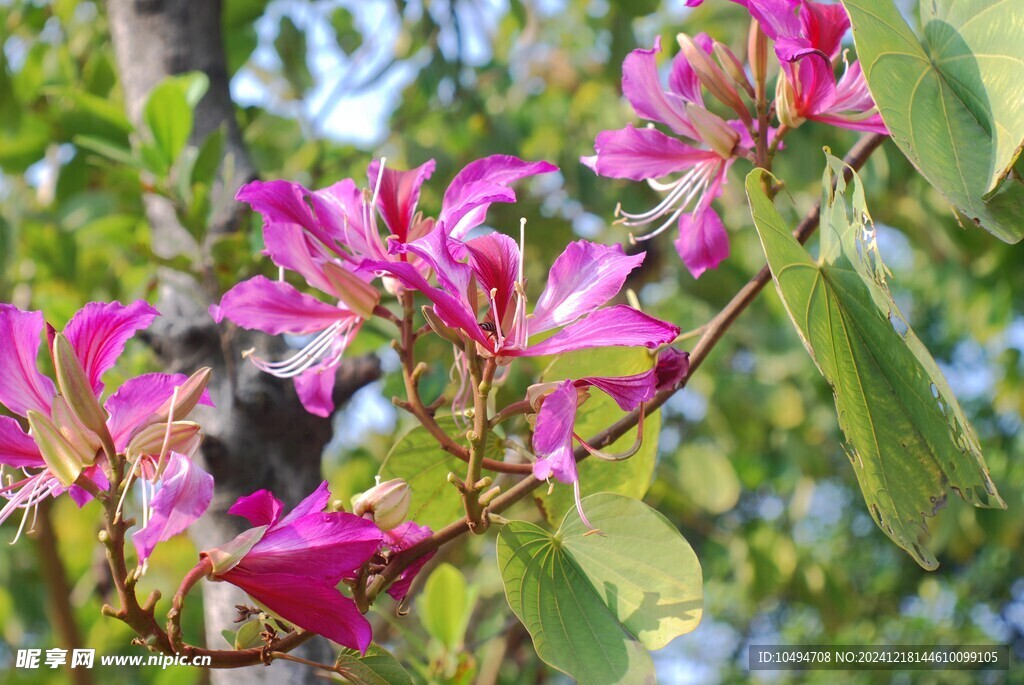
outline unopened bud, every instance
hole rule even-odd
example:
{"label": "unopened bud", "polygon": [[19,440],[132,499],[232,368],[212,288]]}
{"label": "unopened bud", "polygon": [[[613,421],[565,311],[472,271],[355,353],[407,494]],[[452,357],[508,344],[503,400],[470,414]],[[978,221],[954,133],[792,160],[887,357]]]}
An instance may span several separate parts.
{"label": "unopened bud", "polygon": [[353,511],[356,515],[372,519],[381,530],[390,530],[401,524],[405,519],[409,510],[411,499],[411,489],[403,479],[393,479],[374,486],[355,499],[353,503]]}
{"label": "unopened bud", "polygon": [[755,83],[762,87],[766,81],[767,73],[768,49],[768,40],[758,21],[752,19],[748,40],[748,60]]}
{"label": "unopened bud", "polygon": [[173,403],[173,418],[182,419],[188,415],[202,399],[211,375],[211,368],[203,367],[192,374],[182,385],[178,386],[176,394],[167,400],[149,420],[153,423],[164,424],[172,414],[172,401]]}
{"label": "unopened bud", "polygon": [[245,531],[226,544],[200,553],[200,558],[208,558],[212,564],[212,576],[224,574],[234,568],[263,537],[270,525],[263,525]]}
{"label": "unopened bud", "polygon": [[689,103],[685,105],[688,118],[702,140],[707,144],[720,156],[724,159],[731,157],[740,138],[739,134],[728,125],[724,120],[700,106]]}
{"label": "unopened bud", "polygon": [[353,312],[365,320],[372,318],[375,308],[381,299],[381,295],[377,288],[364,281],[356,274],[333,262],[327,261],[322,266],[323,272],[332,287],[332,293]]}
{"label": "unopened bud", "polygon": [[53,358],[57,383],[60,392],[64,397],[70,409],[86,428],[101,436],[108,434],[106,424],[107,414],[100,405],[87,375],[70,343],[62,334],[55,334],[53,342]]}
{"label": "unopened bud", "polygon": [[27,415],[32,435],[39,449],[41,456],[51,472],[64,486],[69,487],[76,481],[86,464],[82,456],[63,435],[48,417],[34,410],[28,410]]}
{"label": "unopened bud", "polygon": [[169,433],[167,424],[150,424],[137,433],[130,442],[126,450],[126,455],[131,461],[140,456],[158,456],[164,449],[164,444],[166,439],[166,450],[191,457],[196,451],[201,441],[201,433],[200,426],[194,422],[184,421],[170,423]]}
{"label": "unopened bud", "polygon": [[460,347],[463,345],[463,341],[458,331],[444,324],[430,306],[427,305],[422,307],[422,313],[427,323],[436,334],[455,345]]}
{"label": "unopened bud", "polygon": [[58,395],[53,398],[51,413],[52,422],[82,458],[83,463],[90,465],[95,462],[95,455],[102,445],[97,435],[84,426],[68,405],[63,396]]}
{"label": "unopened bud", "polygon": [[713,54],[724,71],[732,80],[734,84],[742,88],[751,98],[755,97],[754,89],[748,78],[740,61],[730,49],[725,45],[715,40],[713,46]]}
{"label": "unopened bud", "polygon": [[790,128],[796,128],[806,121],[798,112],[796,96],[792,83],[785,73],[781,73],[777,81],[775,101],[776,113],[780,123]]}
{"label": "unopened bud", "polygon": [[691,37],[683,33],[679,33],[677,39],[684,57],[697,74],[702,84],[714,97],[733,110],[748,125],[752,124],[752,120],[749,110],[732,84],[729,78],[701,47],[697,45]]}

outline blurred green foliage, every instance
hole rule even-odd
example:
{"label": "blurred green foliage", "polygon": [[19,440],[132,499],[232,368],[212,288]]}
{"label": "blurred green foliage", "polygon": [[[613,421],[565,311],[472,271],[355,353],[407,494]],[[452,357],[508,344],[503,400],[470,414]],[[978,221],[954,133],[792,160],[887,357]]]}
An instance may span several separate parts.
{"label": "blurred green foliage", "polygon": [[[653,654],[664,682],[745,682],[747,643],[1010,643],[1018,660],[1024,655],[1024,563],[1021,559],[1024,437],[1024,276],[1019,249],[957,226],[948,203],[921,178],[897,149],[886,145],[861,172],[896,299],[908,320],[943,368],[974,427],[1008,512],[974,510],[953,497],[931,527],[940,570],[927,574],[874,527],[842,448],[831,395],[798,340],[774,291],[769,288],[740,319],[683,393],[665,407],[655,477],[646,500],[676,524],[699,555],[705,580],[704,620],[698,630]],[[446,183],[468,161],[494,152],[549,159],[563,168],[558,178],[523,183],[517,206],[494,205],[488,224],[507,231],[529,218],[526,255],[531,294],[537,295],[553,258],[576,236],[621,243],[626,232],[611,223],[615,207],[645,208],[656,198],[644,185],[600,179],[578,163],[599,131],[635,121],[620,95],[620,63],[630,49],[650,46],[657,34],[670,47],[676,31],[707,31],[743,55],[747,18],[741,6],[713,0],[689,14],[680,2],[571,0],[344,3],[225,0],[225,32],[231,72],[261,94],[237,111],[244,138],[261,175],[322,187],[349,175],[362,180],[370,158],[384,154],[394,166],[408,168],[434,157],[439,165],[419,204],[429,215],[437,211]],[[57,328],[86,300],[151,297],[159,266],[188,270],[194,264],[154,253],[141,201],[153,178],[90,142],[128,151],[146,137],[127,124],[103,6],[95,2],[11,0],[0,7],[0,299],[44,311]],[[418,682],[557,682],[507,608],[494,559],[494,537],[484,536],[444,550],[436,558],[460,569],[476,601],[464,638],[439,637],[419,620],[397,617],[389,599],[373,611],[377,639],[403,661]],[[732,240],[730,259],[695,282],[681,266],[668,239],[649,243],[645,266],[629,281],[647,311],[692,329],[702,326],[764,262],[739,181],[750,166],[739,163],[720,203]],[[134,653],[123,625],[99,615],[104,582],[95,553],[98,510],[61,501],[53,513],[85,643],[110,654]],[[339,438],[326,455],[326,476],[342,501],[367,487],[407,421],[365,395],[339,417]],[[0,674],[16,648],[56,646],[32,538],[0,555]],[[823,144],[841,155],[856,138],[850,133],[809,123],[790,136],[775,168],[800,212],[818,199]],[[214,271],[223,285],[263,268],[256,217],[248,230],[216,249]],[[335,141],[365,92],[395,103],[381,140]],[[167,591],[196,557],[183,538],[158,549],[144,583]],[[95,680],[113,683],[192,683],[200,674],[182,669],[94,670]],[[352,72],[323,74],[318,60],[333,48],[361,67]],[[8,670],[4,683],[63,682],[59,673]],[[130,375],[153,367],[147,350],[137,344],[117,373]],[[518,398],[533,377],[524,369],[512,372],[498,402]],[[359,352],[382,349],[387,363],[386,334],[363,332]],[[969,673],[946,672],[913,682],[976,683]],[[781,672],[772,682],[835,682],[830,672],[801,679]],[[399,394],[401,383],[391,373],[368,393]],[[536,502],[524,502],[510,516],[542,521]],[[445,347],[424,341],[422,359],[448,360]],[[447,361],[431,369],[435,393],[447,383]],[[185,635],[200,634],[200,614],[189,611]],[[178,137],[170,133],[166,162],[175,164]],[[844,682],[875,683],[871,673],[847,674]],[[195,187],[159,189],[186,201]],[[344,114],[325,119],[325,99]]]}

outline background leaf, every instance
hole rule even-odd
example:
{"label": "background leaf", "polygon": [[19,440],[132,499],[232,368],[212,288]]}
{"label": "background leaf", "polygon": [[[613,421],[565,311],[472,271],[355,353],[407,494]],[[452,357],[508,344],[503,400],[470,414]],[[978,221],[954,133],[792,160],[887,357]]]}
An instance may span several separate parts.
{"label": "background leaf", "polygon": [[422,624],[429,634],[440,642],[449,650],[457,650],[461,648],[474,604],[475,594],[469,588],[465,577],[460,570],[448,563],[442,563],[432,571],[425,584],[422,598],[416,604]]}

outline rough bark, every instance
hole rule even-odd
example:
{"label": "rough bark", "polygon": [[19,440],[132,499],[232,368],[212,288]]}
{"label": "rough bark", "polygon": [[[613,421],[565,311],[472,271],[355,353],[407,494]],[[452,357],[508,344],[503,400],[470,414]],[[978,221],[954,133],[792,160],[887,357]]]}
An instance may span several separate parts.
{"label": "rough bark", "polygon": [[[163,271],[157,306],[162,315],[146,337],[169,371],[188,373],[202,366],[212,366],[211,393],[217,408],[203,410],[198,418],[206,434],[200,457],[216,480],[215,498],[209,512],[193,528],[193,537],[201,550],[231,539],[241,528],[237,517],[226,517],[225,512],[238,496],[266,487],[291,505],[313,490],[321,479],[320,455],[331,434],[331,421],[310,415],[300,406],[290,381],[282,381],[261,373],[240,358],[242,349],[255,348],[263,356],[276,356],[284,350],[281,340],[231,327],[217,327],[207,313],[207,307],[219,294],[187,274]],[[138,123],[148,92],[167,75],[196,70],[207,73],[211,87],[196,111],[194,140],[202,140],[209,132],[226,123],[228,135],[225,154],[233,155],[235,174],[224,182],[236,185],[256,176],[235,119],[221,34],[221,2],[217,0],[107,0],[108,17],[129,117]],[[205,629],[211,646],[221,646],[220,630],[231,627],[236,605],[247,602],[245,596],[227,583],[204,583]],[[271,667],[213,672],[214,685],[314,682],[315,672],[307,667],[279,661]],[[358,359],[341,365],[335,395],[338,405],[380,374],[376,359]],[[163,198],[147,197],[146,212],[153,229],[154,245],[173,243],[183,230],[177,223],[173,209]],[[211,232],[233,231],[242,216],[235,205],[214,218]],[[332,661],[325,643],[312,642],[305,646],[307,658]]]}

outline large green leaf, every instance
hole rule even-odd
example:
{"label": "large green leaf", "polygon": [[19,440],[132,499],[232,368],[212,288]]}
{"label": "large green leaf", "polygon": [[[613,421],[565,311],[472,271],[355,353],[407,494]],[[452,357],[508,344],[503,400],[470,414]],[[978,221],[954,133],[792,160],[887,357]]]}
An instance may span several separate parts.
{"label": "large green leaf", "polygon": [[844,0],[852,21],[857,50],[872,94],[895,142],[924,176],[954,204],[962,214],[1006,242],[1018,242],[1024,235],[1024,190],[1019,167],[1013,171],[1024,137],[1024,0],[921,0],[920,7],[922,29],[920,37],[915,35],[892,0]]}
{"label": "large green leaf", "polygon": [[[613,492],[635,498],[642,498],[649,488],[655,465],[660,427],[660,413],[655,413],[645,418],[644,440],[638,452],[628,459],[618,462],[608,462],[589,457],[578,464],[581,492],[582,496],[599,492]],[[646,348],[604,348],[567,353],[557,357],[544,371],[541,381],[548,382],[598,376],[611,377],[641,373],[653,367],[654,359]],[[589,399],[578,408],[575,424],[575,433],[587,440],[626,415],[611,398],[596,388],[591,388]],[[555,526],[568,511],[575,506],[573,492],[570,486],[555,484],[551,491],[543,491],[537,496],[543,505],[548,522]],[[605,450],[613,453],[627,450],[635,443],[636,433],[632,430]]]}
{"label": "large green leaf", "polygon": [[358,651],[346,648],[341,650],[335,662],[335,666],[339,670],[344,681],[356,685],[412,685],[413,682],[409,674],[392,654],[377,644],[370,644],[365,655],[361,655]]}
{"label": "large green leaf", "polygon": [[[830,155],[823,180],[821,258],[816,262],[794,238],[761,185],[765,171],[756,169],[747,176],[746,189],[756,226],[781,298],[807,349],[834,392],[840,424],[850,444],[849,455],[872,517],[888,536],[927,569],[937,568],[937,559],[922,545],[927,535],[926,516],[933,516],[953,489],[974,506],[1004,506],[988,474],[977,439],[938,366],[899,311],[889,291],[859,177],[854,175],[852,197],[848,200],[841,162]],[[837,188],[829,192],[834,177]]]}
{"label": "large green leaf", "polygon": [[499,566],[508,603],[530,633],[539,656],[550,665],[571,675],[583,685],[654,683],[654,667],[647,650],[660,648],[676,637],[696,629],[702,614],[702,577],[698,559],[689,545],[665,517],[636,499],[603,492],[583,499],[588,518],[604,535],[590,535],[574,508],[568,514],[554,535],[528,522],[512,521],[499,532],[497,548]]}

